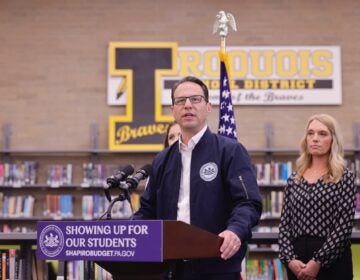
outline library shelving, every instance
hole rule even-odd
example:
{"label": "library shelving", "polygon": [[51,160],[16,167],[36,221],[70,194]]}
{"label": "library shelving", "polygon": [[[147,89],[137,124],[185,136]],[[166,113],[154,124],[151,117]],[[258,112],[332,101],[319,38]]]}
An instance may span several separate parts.
{"label": "library shelving", "polygon": [[[108,204],[104,194],[104,187],[106,183],[106,178],[122,168],[125,164],[119,160],[124,153],[96,149],[82,150],[22,150],[2,149],[0,153],[0,232],[15,230],[19,232],[33,231],[37,220],[52,219],[70,219],[74,220],[87,219],[96,219],[105,211]],[[129,153],[132,159],[132,164],[140,166],[144,159],[149,158],[150,163],[154,154]],[[126,218],[130,210],[125,204],[117,203],[113,210],[119,212],[117,218]],[[138,197],[143,187],[142,182],[136,191],[132,195],[133,206],[137,208]],[[120,195],[120,189],[109,190],[112,196]],[[123,216],[122,210],[127,211]]]}
{"label": "library shelving", "polygon": [[[38,150],[10,149],[10,137],[4,129],[3,148],[0,152],[0,244],[20,244],[20,255],[24,257],[26,264],[31,265],[30,254],[31,248],[36,242],[36,222],[42,220],[80,220],[97,219],[107,207],[104,191],[105,178],[127,164],[122,158],[125,153],[135,166],[139,167],[146,162],[151,162],[156,152],[142,152],[136,151],[120,152],[98,149],[96,133],[92,134],[89,149],[75,150]],[[272,124],[265,124],[265,140],[266,146],[262,149],[248,149],[258,175],[263,172],[258,179],[260,189],[263,196],[264,212],[258,227],[254,231],[250,246],[249,258],[277,258],[278,251],[276,247],[283,189],[286,183],[286,178],[290,175],[294,161],[298,155],[299,151],[293,148],[274,148],[272,144]],[[348,166],[355,172],[358,185],[360,181],[360,126],[356,126],[355,133],[355,148],[345,149],[346,157],[349,161]],[[359,205],[352,237],[352,243],[360,243],[360,207]],[[119,216],[111,215],[116,218],[125,218],[132,210],[121,205],[114,210]],[[142,190],[141,186],[134,195],[133,205],[138,203],[138,197]],[[29,275],[28,266],[22,266],[24,275]],[[10,172],[11,169],[16,174],[9,177],[5,177],[5,172]],[[11,200],[13,212],[7,207],[3,206]],[[127,214],[122,216],[118,213],[122,213],[126,210]],[[118,196],[117,189],[112,195]],[[360,203],[360,187],[358,187],[359,199]],[[6,233],[14,230],[19,233]]]}

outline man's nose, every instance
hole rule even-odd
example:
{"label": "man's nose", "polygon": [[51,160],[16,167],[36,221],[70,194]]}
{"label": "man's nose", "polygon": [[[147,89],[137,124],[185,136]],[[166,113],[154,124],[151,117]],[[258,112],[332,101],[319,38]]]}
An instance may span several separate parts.
{"label": "man's nose", "polygon": [[191,106],[190,107],[193,105],[192,104],[189,98],[186,98],[184,106],[187,107]]}

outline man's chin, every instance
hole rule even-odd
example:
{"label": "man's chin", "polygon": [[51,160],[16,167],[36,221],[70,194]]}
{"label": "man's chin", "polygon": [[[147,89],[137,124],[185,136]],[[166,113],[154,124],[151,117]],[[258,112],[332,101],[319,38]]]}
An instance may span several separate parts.
{"label": "man's chin", "polygon": [[191,131],[196,130],[197,127],[198,126],[192,123],[186,123],[182,125],[182,130],[184,130]]}
{"label": "man's chin", "polygon": [[181,126],[183,128],[191,128],[196,126],[196,124],[192,121],[182,121]]}

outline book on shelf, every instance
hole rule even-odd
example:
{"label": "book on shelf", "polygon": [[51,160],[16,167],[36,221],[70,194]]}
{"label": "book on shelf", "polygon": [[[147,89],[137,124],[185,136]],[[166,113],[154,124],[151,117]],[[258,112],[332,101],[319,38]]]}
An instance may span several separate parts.
{"label": "book on shelf", "polygon": [[355,184],[359,185],[360,183],[360,159],[355,159],[353,160],[349,159],[345,159],[345,164],[348,169],[354,173],[355,177]]}
{"label": "book on shelf", "polygon": [[[67,272],[66,279],[69,280],[74,280],[83,279],[84,275],[84,271],[86,270],[85,266],[85,262],[80,260],[75,260],[77,261],[68,261],[66,265],[67,267]],[[96,264],[94,264],[93,273],[90,274],[94,276],[92,276],[94,280],[109,280],[113,279],[111,274]]]}
{"label": "book on shelf", "polygon": [[0,185],[4,185],[4,178],[5,180],[4,175],[4,164],[2,163],[0,163]]}
{"label": "book on shelf", "polygon": [[20,266],[22,261],[19,256],[20,256],[20,252],[18,249],[12,248],[8,248],[10,249],[1,249],[0,252],[1,261],[0,266],[0,279],[7,279],[12,280],[19,279],[23,279],[20,272]]}
{"label": "book on shelf", "polygon": [[276,185],[282,185],[286,184],[287,180],[290,176],[292,172],[292,163],[291,161],[283,162],[275,162],[273,161],[269,163],[258,163],[254,164],[254,169],[255,167],[257,181],[259,185],[267,185],[271,184]]}
{"label": "book on shelf", "polygon": [[92,195],[83,195],[82,198],[82,216],[84,220],[89,220],[93,219],[94,215],[94,199]]}
{"label": "book on shelf", "polygon": [[18,266],[19,262],[18,253],[16,249],[12,248],[10,248],[9,251],[9,279],[19,279],[18,272]]}
{"label": "book on shelf", "polygon": [[280,260],[278,259],[273,259],[274,276],[275,280],[283,280],[285,279],[284,275],[286,275],[285,269]]}
{"label": "book on shelf", "polygon": [[1,251],[1,279],[7,279],[9,277],[8,272],[6,261],[7,259],[7,252]]}
{"label": "book on shelf", "polygon": [[98,218],[105,212],[106,208],[105,209],[106,203],[106,198],[102,195],[94,194],[93,197],[93,205],[94,203],[93,210],[93,216],[96,220]]}
{"label": "book on shelf", "polygon": [[263,192],[262,195],[263,211],[261,217],[262,219],[271,218],[279,218],[281,214],[281,211],[283,206],[284,192],[282,191],[271,191],[269,192]]}
{"label": "book on shelf", "polygon": [[18,218],[25,217],[23,218],[32,217],[33,215],[34,209],[35,197],[31,195],[21,195],[17,196],[9,195],[11,196],[5,195],[4,197],[3,193],[0,193],[1,205],[2,206],[0,212],[1,212],[1,216],[5,218],[9,217],[10,218]]}
{"label": "book on shelf", "polygon": [[259,225],[254,227],[253,230],[253,232],[279,232],[278,224],[275,226],[259,226]]}
{"label": "book on shelf", "polygon": [[96,194],[92,195],[86,195],[82,196],[82,216],[84,220],[88,220],[95,219],[99,218],[105,211],[107,208],[108,203],[105,198],[104,196]]}
{"label": "book on shelf", "polygon": [[35,184],[37,180],[37,176],[38,168],[37,162],[33,161],[23,161],[25,162],[13,163],[0,163],[0,185],[17,187],[21,187],[23,185],[31,185]]}
{"label": "book on shelf", "polygon": [[36,256],[35,250],[33,250],[31,251],[31,255],[32,267],[31,265],[32,273],[32,280],[43,280],[47,279],[48,271],[48,266],[45,260],[39,260]]}
{"label": "book on shelf", "polygon": [[4,217],[3,213],[4,201],[4,193],[2,192],[0,192],[0,217]]}
{"label": "book on shelf", "polygon": [[73,217],[73,196],[69,194],[63,194],[59,195],[51,194],[47,194],[45,198],[45,204],[43,214],[44,216],[48,216],[56,219]]}
{"label": "book on shelf", "polygon": [[61,165],[59,164],[52,164],[54,165],[49,165],[47,171],[47,179],[46,183],[52,187],[57,187],[61,186],[70,185],[72,184],[72,164]]}
{"label": "book on shelf", "polygon": [[94,266],[94,275],[95,280],[112,280],[112,274],[107,271],[98,265],[96,263]]}
{"label": "book on shelf", "polygon": [[0,229],[0,232],[3,233],[14,233],[12,232],[20,233],[24,233],[35,232],[35,228],[28,227],[24,226],[17,226],[13,227],[6,223],[4,223]]}
{"label": "book on shelf", "polygon": [[83,163],[83,180],[81,184],[84,187],[94,186],[98,185],[102,185],[106,184],[106,178],[116,173],[116,171],[121,169],[121,166],[112,164],[97,164],[93,163],[89,162],[91,163]]}
{"label": "book on shelf", "polygon": [[357,192],[356,195],[356,203],[355,214],[355,218],[360,219],[360,192]]}
{"label": "book on shelf", "polygon": [[242,276],[242,279],[247,280],[284,280],[284,268],[278,258],[245,258],[245,270]]}
{"label": "book on shelf", "polygon": [[255,252],[259,251],[268,252],[278,253],[279,251],[279,247],[277,243],[267,244],[263,244],[258,243],[254,244],[248,244],[248,249],[249,247],[250,252]]}

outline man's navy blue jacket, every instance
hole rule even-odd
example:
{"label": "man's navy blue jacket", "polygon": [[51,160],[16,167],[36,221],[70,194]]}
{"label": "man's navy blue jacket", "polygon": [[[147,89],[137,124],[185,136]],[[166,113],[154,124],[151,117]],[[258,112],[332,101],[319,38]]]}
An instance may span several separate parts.
{"label": "man's navy blue jacket", "polygon": [[[192,152],[190,182],[190,216],[191,224],[216,234],[218,234],[226,229],[230,230],[237,234],[242,244],[240,250],[230,259],[226,261],[219,259],[209,259],[201,261],[201,272],[233,272],[241,270],[241,260],[245,254],[248,241],[251,237],[251,228],[257,224],[262,210],[262,202],[254,171],[247,151],[241,144],[234,140],[212,133],[208,128]],[[144,193],[141,198],[140,210],[134,214],[133,219],[154,219],[177,220],[177,207],[182,165],[178,142],[156,155],[153,161],[153,174],[151,175]]]}

